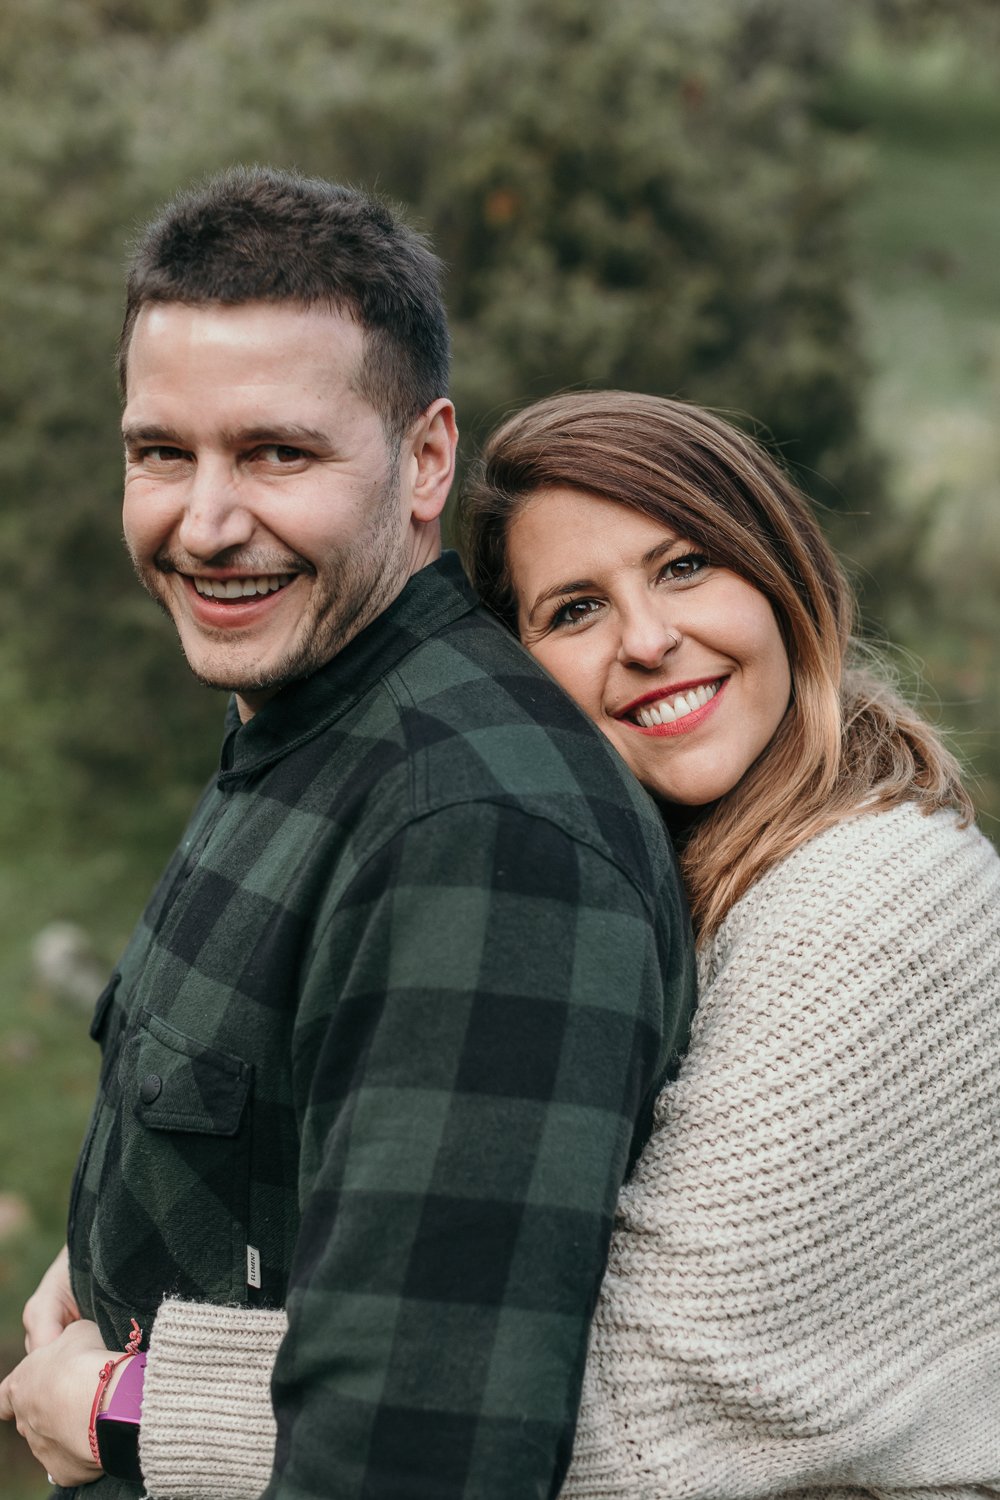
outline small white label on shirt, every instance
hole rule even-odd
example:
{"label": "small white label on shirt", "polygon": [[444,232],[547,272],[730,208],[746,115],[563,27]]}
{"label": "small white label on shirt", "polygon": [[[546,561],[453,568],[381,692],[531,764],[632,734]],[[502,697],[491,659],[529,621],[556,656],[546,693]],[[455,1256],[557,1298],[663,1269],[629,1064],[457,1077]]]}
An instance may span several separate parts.
{"label": "small white label on shirt", "polygon": [[261,1286],[261,1280],[259,1254],[257,1248],[247,1244],[247,1285],[259,1290]]}

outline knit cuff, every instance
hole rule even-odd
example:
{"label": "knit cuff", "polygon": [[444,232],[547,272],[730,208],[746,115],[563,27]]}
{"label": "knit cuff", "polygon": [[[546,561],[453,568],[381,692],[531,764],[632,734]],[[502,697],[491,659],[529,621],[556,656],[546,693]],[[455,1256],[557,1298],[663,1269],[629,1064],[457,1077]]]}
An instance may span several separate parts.
{"label": "knit cuff", "polygon": [[273,1466],[276,1429],[270,1394],[270,1379],[278,1347],[288,1325],[284,1310],[231,1307],[169,1299],[162,1303],[153,1325],[144,1382],[139,1447],[141,1467],[149,1500],[255,1500],[266,1486]]}

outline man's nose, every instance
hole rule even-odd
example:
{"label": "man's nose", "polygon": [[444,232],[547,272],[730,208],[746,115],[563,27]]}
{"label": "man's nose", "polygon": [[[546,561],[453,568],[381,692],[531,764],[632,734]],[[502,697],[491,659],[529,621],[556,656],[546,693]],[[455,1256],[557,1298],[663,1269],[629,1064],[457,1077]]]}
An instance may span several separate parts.
{"label": "man's nose", "polygon": [[231,467],[226,462],[206,459],[198,462],[188,488],[184,510],[177,532],[178,543],[192,556],[206,561],[225,551],[249,543],[255,528],[255,521]]}
{"label": "man's nose", "polygon": [[624,664],[654,669],[660,665],[668,655],[678,647],[682,638],[680,629],[665,617],[662,607],[652,603],[646,603],[630,610],[623,619],[618,659]]}

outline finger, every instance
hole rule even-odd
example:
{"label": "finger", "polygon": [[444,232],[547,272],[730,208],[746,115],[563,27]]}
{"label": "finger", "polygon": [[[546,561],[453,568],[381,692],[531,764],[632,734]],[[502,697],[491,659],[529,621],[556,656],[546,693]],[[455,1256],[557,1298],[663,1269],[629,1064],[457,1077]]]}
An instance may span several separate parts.
{"label": "finger", "polygon": [[80,1318],[80,1312],[72,1291],[67,1251],[64,1247],[46,1271],[33,1294],[28,1299],[21,1314],[25,1333],[25,1347],[30,1352],[54,1341],[68,1325]]}
{"label": "finger", "polygon": [[39,1299],[36,1295],[26,1305],[21,1319],[26,1332],[25,1346],[28,1353],[55,1341],[61,1335],[64,1329],[80,1319],[80,1314],[75,1302],[52,1298]]}
{"label": "finger", "polygon": [[60,1442],[47,1433],[36,1428],[30,1420],[18,1418],[17,1431],[27,1445],[34,1459],[51,1477],[50,1482],[66,1489],[91,1482],[100,1476],[100,1471],[93,1465],[65,1451]]}
{"label": "finger", "polygon": [[8,1421],[12,1419],[14,1415],[13,1407],[10,1398],[10,1378],[6,1377],[0,1385],[0,1420]]}
{"label": "finger", "polygon": [[35,1317],[29,1321],[26,1316],[24,1320],[26,1335],[24,1340],[26,1352],[30,1353],[55,1341],[61,1334],[65,1325],[61,1323],[54,1317]]}

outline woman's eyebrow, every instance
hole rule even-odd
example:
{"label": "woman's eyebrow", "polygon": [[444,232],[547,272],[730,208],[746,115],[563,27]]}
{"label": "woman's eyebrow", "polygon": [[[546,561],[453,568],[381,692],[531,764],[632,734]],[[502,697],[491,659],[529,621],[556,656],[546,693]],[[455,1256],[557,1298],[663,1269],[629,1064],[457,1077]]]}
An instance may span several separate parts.
{"label": "woman's eyebrow", "polygon": [[656,544],[645,553],[640,560],[641,566],[647,566],[656,561],[665,553],[670,551],[678,545],[683,543],[683,539],[677,536],[671,535],[662,541]]}
{"label": "woman's eyebrow", "polygon": [[555,584],[545,590],[535,599],[528,612],[528,620],[531,621],[540,607],[553,598],[566,594],[595,589],[597,585],[593,579],[578,579]]}

